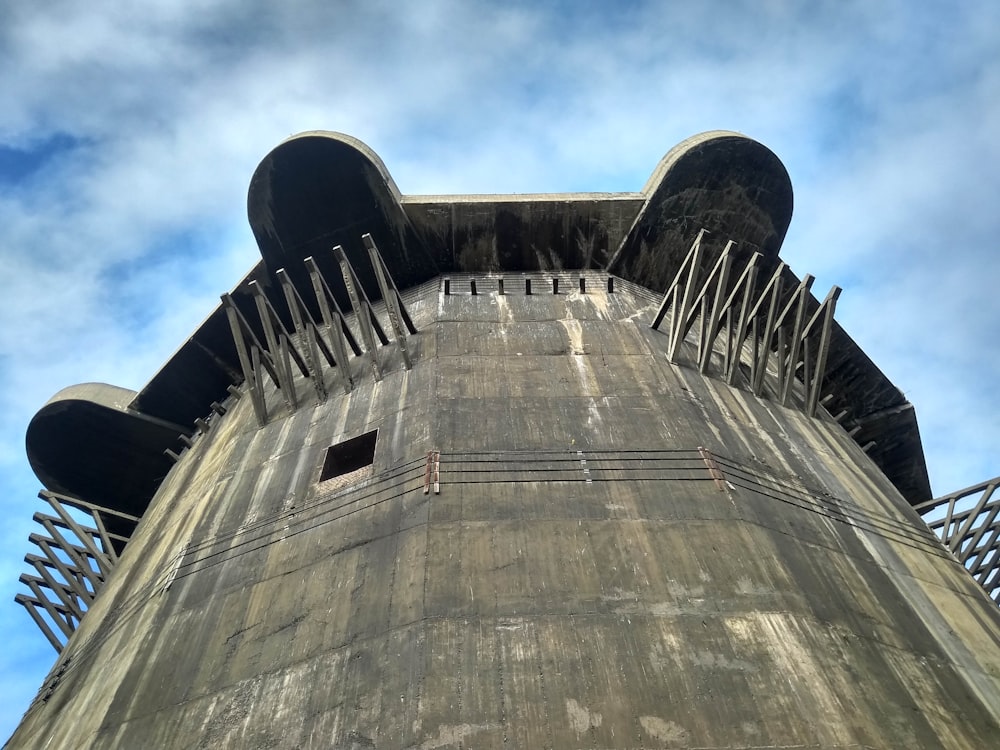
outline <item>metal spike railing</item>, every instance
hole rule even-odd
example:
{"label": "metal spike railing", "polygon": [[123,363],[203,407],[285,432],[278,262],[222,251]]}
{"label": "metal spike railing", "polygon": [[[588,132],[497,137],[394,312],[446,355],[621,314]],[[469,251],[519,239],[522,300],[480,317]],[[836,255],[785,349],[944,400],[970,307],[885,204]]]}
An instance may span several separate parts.
{"label": "metal spike railing", "polygon": [[[346,394],[356,385],[350,364],[350,355],[364,357],[375,381],[382,379],[382,367],[379,360],[379,347],[390,343],[371,302],[343,248],[337,245],[331,251],[341,271],[341,281],[352,306],[355,334],[314,257],[306,258],[304,262],[310,278],[310,289],[305,292],[297,287],[283,268],[276,271],[294,331],[288,330],[262,285],[250,281],[259,327],[255,329],[230,294],[222,296],[244,378],[245,390],[250,394],[258,424],[265,425],[268,419],[268,409],[264,396],[264,374],[268,375],[281,394],[287,408],[293,411],[298,407],[295,370],[312,385],[317,399],[326,400],[328,393],[326,371],[333,367]],[[406,341],[407,333],[415,335],[416,329],[377,246],[368,233],[363,238],[386,309],[395,344],[401,354],[406,369],[412,368],[412,358]],[[322,321],[315,319],[305,298],[310,292]],[[263,331],[263,343],[254,330]]]}
{"label": "metal spike railing", "polygon": [[[762,256],[755,252],[740,271],[734,284],[729,284],[733,269],[735,242],[729,241],[708,274],[701,279],[705,230],[700,230],[652,319],[651,328],[658,329],[670,311],[667,353],[670,362],[679,362],[682,343],[688,338],[696,322],[700,321],[697,349],[697,365],[702,373],[709,374],[713,353],[719,352],[722,359],[722,377],[734,387],[743,376],[756,396],[763,395],[769,364],[776,377],[774,392],[783,405],[792,405],[795,380],[801,381],[806,389],[802,405],[807,414],[815,416],[819,404],[830,344],[834,311],[841,289],[835,285],[821,304],[811,296],[812,276],[806,275],[787,296],[783,293],[787,265],[780,263],[761,290],[755,289]],[[744,375],[741,365],[746,366],[749,376]]]}
{"label": "metal spike railing", "polygon": [[[29,535],[29,541],[38,547],[41,554],[27,554],[24,559],[31,567],[31,572],[22,574],[19,579],[31,593],[17,593],[14,600],[23,606],[56,651],[61,652],[67,639],[72,635],[113,570],[139,519],[134,516],[87,502],[77,498],[44,490],[38,494],[57,515],[35,512],[34,519],[46,533]],[[70,513],[73,508],[82,516],[89,516],[93,526]],[[109,526],[117,531],[109,531]]]}

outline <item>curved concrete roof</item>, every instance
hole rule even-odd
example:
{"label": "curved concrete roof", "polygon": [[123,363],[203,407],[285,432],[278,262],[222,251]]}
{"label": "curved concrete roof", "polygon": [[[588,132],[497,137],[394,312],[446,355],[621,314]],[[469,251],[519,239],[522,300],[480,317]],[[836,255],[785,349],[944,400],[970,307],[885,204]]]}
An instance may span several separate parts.
{"label": "curved concrete roof", "polygon": [[140,516],[172,464],[163,450],[176,444],[178,435],[189,430],[137,412],[128,407],[137,395],[134,391],[102,383],[89,383],[69,387],[56,394],[38,411],[29,424],[26,436],[26,449],[29,462],[36,475],[48,489]]}
{"label": "curved concrete roof", "polygon": [[361,242],[362,233],[370,233],[393,272],[406,277],[416,275],[429,278],[437,273],[437,268],[415,234],[401,205],[401,195],[381,160],[368,146],[356,139],[339,133],[315,131],[291,137],[273,149],[261,162],[251,180],[248,195],[248,218],[259,247],[265,269],[270,276],[278,269],[285,269],[297,286],[309,287],[308,275],[302,262],[307,257],[314,257],[327,278],[340,276],[331,252],[332,247],[339,245],[345,249],[366,288],[374,288],[376,284],[367,262],[361,262],[368,255]]}
{"label": "curved concrete roof", "polygon": [[793,197],[791,182],[784,166],[774,153],[758,142],[740,134],[728,131],[710,131],[687,139],[670,150],[659,163],[643,190],[646,199],[629,231],[608,263],[608,270],[649,288],[660,291],[666,289],[700,229],[709,231],[703,242],[708,259],[715,259],[729,240],[737,241],[735,261],[738,268],[754,251],[765,255],[764,269],[773,268],[792,215]]}

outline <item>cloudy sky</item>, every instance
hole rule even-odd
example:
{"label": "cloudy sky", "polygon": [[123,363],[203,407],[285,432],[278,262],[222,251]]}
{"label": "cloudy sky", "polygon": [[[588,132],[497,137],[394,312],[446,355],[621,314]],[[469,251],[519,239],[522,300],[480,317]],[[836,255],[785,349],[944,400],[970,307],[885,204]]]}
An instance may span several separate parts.
{"label": "cloudy sky", "polygon": [[245,217],[246,184],[260,159],[283,138],[306,129],[338,130],[359,137],[380,154],[403,193],[638,191],[666,150],[689,135],[709,129],[737,130],[765,143],[785,162],[795,188],[795,213],[782,255],[797,273],[813,272],[819,297],[834,283],[844,287],[837,318],[917,407],[933,488],[940,495],[1000,474],[1000,347],[1000,139],[1000,4],[992,0],[962,2],[738,0],[700,3],[604,2],[354,1],[156,0],[140,3],[5,3],[0,15],[0,502],[6,522],[0,531],[0,739],[10,734],[55,657],[51,648],[14,600],[39,486],[25,461],[23,435],[30,417],[55,391],[72,383],[100,380],[138,390],[258,257]]}

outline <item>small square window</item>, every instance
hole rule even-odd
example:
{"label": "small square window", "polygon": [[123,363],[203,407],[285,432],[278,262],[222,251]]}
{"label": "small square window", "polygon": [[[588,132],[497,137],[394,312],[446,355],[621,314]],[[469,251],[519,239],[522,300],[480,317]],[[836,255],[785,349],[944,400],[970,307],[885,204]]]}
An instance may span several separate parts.
{"label": "small square window", "polygon": [[356,481],[370,474],[370,468],[373,463],[378,430],[374,430],[334,445],[327,449],[319,481],[324,482],[337,478],[351,479]]}

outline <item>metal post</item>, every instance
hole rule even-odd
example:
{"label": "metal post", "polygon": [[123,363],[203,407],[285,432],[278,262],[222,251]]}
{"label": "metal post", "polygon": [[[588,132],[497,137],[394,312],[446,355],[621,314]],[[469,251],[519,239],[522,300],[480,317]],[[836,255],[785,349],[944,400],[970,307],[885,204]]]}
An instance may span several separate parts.
{"label": "metal post", "polygon": [[320,402],[325,401],[327,394],[324,382],[322,366],[320,361],[318,345],[315,335],[315,323],[301,299],[285,269],[278,269],[276,275],[282,287],[288,308],[299,339],[300,345],[304,347],[308,376],[313,383],[317,398]]}
{"label": "metal post", "polygon": [[[415,332],[399,296],[377,247],[369,234],[365,234],[362,239],[368,250],[382,296],[397,345],[403,357],[404,365],[407,370],[411,369],[412,365],[400,319],[404,316],[409,323],[408,329]],[[472,292],[476,294],[475,280],[472,279]]]}
{"label": "metal post", "polygon": [[[335,361],[345,393],[349,393],[353,386],[353,382],[350,371],[350,364],[345,343],[345,333],[355,354],[360,354],[360,349],[350,332],[342,312],[320,272],[315,260],[310,256],[304,261],[310,275],[314,292],[330,341]],[[329,306],[332,301],[333,309]]]}
{"label": "metal post", "polygon": [[356,280],[356,276],[348,258],[342,247],[338,245],[333,250],[340,266],[343,278],[355,315],[355,319],[360,330],[375,381],[382,379],[376,349],[371,310],[366,297],[362,302],[363,290],[360,290],[360,285]]}

